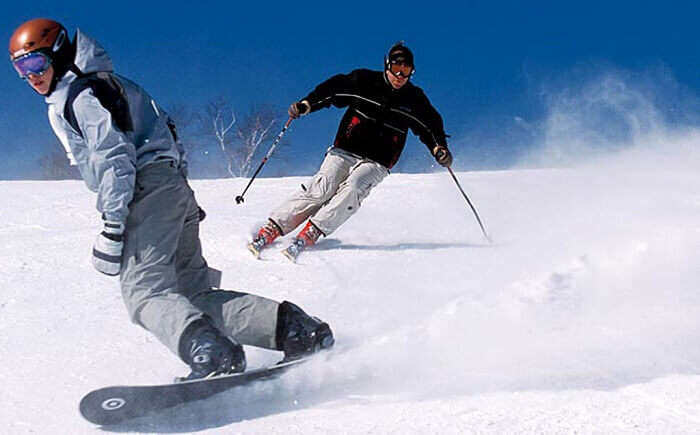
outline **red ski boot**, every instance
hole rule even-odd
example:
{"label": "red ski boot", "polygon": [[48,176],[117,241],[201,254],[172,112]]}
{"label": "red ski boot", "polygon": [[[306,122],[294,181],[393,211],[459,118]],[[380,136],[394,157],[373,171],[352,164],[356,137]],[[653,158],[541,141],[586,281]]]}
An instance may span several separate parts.
{"label": "red ski boot", "polygon": [[251,243],[247,246],[250,252],[257,258],[259,258],[261,250],[266,246],[272,243],[275,239],[281,235],[281,230],[273,221],[269,220],[264,226],[260,228],[257,234]]}
{"label": "red ski boot", "polygon": [[309,220],[306,225],[294,239],[290,245],[284,250],[282,252],[290,261],[295,262],[298,256],[306,247],[314,245],[321,235],[325,235]]}

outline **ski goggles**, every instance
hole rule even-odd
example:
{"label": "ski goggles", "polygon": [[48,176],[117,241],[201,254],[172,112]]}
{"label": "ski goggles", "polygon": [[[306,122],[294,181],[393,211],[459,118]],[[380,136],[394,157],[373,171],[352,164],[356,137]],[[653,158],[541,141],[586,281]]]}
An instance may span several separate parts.
{"label": "ski goggles", "polygon": [[414,70],[413,66],[402,63],[394,62],[389,62],[389,70],[395,77],[400,78],[407,78],[411,76]]}
{"label": "ski goggles", "polygon": [[44,53],[37,51],[20,56],[19,58],[13,60],[12,62],[15,69],[18,73],[21,79],[26,80],[29,74],[40,76],[44,74],[48,70],[51,65],[51,58]]}

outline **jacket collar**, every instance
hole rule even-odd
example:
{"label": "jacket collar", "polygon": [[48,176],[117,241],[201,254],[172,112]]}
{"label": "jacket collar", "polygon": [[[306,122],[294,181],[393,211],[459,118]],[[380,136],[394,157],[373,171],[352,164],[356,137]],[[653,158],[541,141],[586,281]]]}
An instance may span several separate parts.
{"label": "jacket collar", "polygon": [[[85,34],[78,29],[75,36],[76,52],[74,63],[78,70],[83,74],[87,74],[97,72],[113,72],[113,65],[111,60],[105,50],[96,40]],[[46,104],[55,104],[61,101],[65,101],[70,84],[79,76],[75,72],[69,70],[58,82],[55,89],[50,95],[45,98]]]}

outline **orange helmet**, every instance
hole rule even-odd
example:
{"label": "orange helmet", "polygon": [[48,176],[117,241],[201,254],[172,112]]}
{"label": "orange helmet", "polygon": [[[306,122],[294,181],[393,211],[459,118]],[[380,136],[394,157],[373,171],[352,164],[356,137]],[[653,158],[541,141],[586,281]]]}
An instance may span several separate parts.
{"label": "orange helmet", "polygon": [[34,59],[28,59],[33,56],[46,58],[50,66],[53,66],[54,72],[49,90],[45,96],[50,95],[56,87],[58,81],[62,79],[65,74],[74,67],[75,51],[75,44],[70,41],[64,26],[54,20],[39,18],[27,21],[18,27],[10,38],[9,45],[9,52],[10,58],[21,77],[25,78],[26,72],[22,66],[23,62],[33,67],[27,68],[31,74],[33,68],[48,68],[47,64],[41,65],[32,64]]}
{"label": "orange helmet", "polygon": [[25,22],[17,28],[11,37],[9,43],[9,50],[10,58],[13,59],[34,51],[42,49],[46,50],[49,56],[59,51],[67,41],[67,32],[64,26],[57,22],[49,19],[39,18]]}

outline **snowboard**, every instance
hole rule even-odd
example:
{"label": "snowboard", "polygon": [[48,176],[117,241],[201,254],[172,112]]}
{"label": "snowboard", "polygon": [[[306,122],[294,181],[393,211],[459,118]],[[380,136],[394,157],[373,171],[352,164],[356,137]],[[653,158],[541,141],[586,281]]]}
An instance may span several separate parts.
{"label": "snowboard", "polygon": [[93,391],[84,396],[80,403],[80,412],[85,419],[95,424],[102,425],[109,425],[144,416],[150,413],[167,409],[181,404],[206,398],[238,386],[242,386],[257,380],[267,379],[281,375],[285,371],[306,361],[308,357],[235,374],[215,376],[211,378],[157,385],[131,386],[113,386],[101,388]]}

